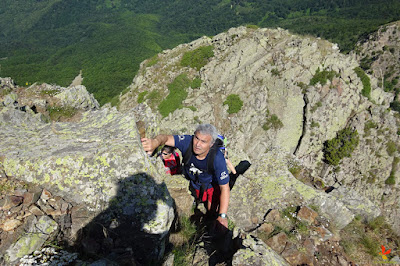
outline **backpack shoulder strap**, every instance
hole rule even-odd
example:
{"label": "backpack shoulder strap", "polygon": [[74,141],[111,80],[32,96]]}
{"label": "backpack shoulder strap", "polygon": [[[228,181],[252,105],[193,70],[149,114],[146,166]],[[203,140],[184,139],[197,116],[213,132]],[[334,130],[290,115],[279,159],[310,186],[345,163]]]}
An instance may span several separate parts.
{"label": "backpack shoulder strap", "polygon": [[207,161],[207,172],[211,174],[214,174],[215,172],[214,165],[214,161],[217,151],[219,151],[220,147],[224,146],[223,145],[223,141],[219,138],[217,138],[210,150],[209,153]]}
{"label": "backpack shoulder strap", "polygon": [[190,143],[188,148],[184,154],[183,153],[182,164],[184,165],[188,164],[189,161],[193,153],[193,136],[192,139]]}

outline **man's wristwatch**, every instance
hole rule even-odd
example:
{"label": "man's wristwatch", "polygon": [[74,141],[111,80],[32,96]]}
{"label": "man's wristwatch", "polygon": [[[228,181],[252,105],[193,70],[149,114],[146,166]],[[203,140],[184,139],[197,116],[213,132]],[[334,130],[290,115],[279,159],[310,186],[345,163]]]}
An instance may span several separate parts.
{"label": "man's wristwatch", "polygon": [[225,213],[220,213],[218,216],[225,219],[227,218],[227,214]]}

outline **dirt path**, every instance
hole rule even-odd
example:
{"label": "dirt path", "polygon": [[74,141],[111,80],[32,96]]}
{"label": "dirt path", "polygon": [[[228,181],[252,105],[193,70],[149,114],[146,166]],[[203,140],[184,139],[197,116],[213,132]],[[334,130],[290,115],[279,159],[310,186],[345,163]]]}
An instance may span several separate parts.
{"label": "dirt path", "polygon": [[70,85],[71,86],[75,86],[82,85],[82,81],[83,79],[82,74],[82,70],[80,70],[80,72],[78,76],[76,76]]}

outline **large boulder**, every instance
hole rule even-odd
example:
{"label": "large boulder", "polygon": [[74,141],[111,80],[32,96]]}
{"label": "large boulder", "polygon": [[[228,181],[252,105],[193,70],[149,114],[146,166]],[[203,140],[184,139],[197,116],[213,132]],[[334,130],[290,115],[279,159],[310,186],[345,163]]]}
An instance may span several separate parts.
{"label": "large boulder", "polygon": [[42,186],[78,205],[86,207],[85,220],[80,222],[80,228],[75,228],[69,237],[76,240],[104,236],[102,230],[99,235],[96,227],[99,223],[119,235],[125,235],[126,246],[133,247],[137,259],[143,261],[156,260],[162,258],[168,233],[174,217],[173,200],[162,180],[162,176],[142,148],[139,134],[133,113],[120,113],[114,109],[106,109],[84,112],[80,120],[74,123],[70,122],[45,123],[41,121],[40,114],[33,115],[13,108],[3,108],[0,113],[0,133],[1,139],[0,150],[1,166],[8,177],[20,178],[27,182]]}

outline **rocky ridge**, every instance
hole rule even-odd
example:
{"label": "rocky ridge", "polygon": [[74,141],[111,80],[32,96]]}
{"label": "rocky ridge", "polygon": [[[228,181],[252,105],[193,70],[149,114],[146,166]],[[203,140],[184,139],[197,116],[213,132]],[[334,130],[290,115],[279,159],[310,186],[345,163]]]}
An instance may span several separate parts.
{"label": "rocky ridge", "polygon": [[[352,263],[340,246],[340,233],[358,217],[371,221],[383,214],[398,232],[398,183],[390,184],[386,181],[391,176],[398,181],[398,115],[387,108],[394,96],[381,90],[377,79],[370,78],[372,90],[369,99],[361,95],[363,83],[354,70],[359,64],[355,55],[342,55],[336,45],[320,39],[294,35],[282,29],[254,29],[239,27],[210,38],[205,37],[159,54],[156,62],[144,61],[127,94],[121,96],[120,109],[100,108],[81,87],[62,88],[45,84],[20,89],[9,79],[3,79],[0,93],[3,105],[1,109],[1,166],[6,178],[17,178],[45,187],[53,193],[68,199],[60,210],[65,217],[72,217],[75,206],[85,206],[82,210],[88,214],[66,237],[86,247],[95,246],[90,252],[96,253],[112,248],[130,249],[135,263],[163,257],[176,206],[179,214],[190,213],[191,201],[185,180],[165,176],[159,163],[155,163],[141,150],[140,135],[153,136],[160,132],[169,133],[191,133],[199,122],[213,123],[229,140],[230,157],[235,165],[246,159],[253,165],[238,179],[232,192],[229,214],[230,220],[245,233],[233,232],[233,255],[225,261],[234,265],[283,263],[282,257],[289,263],[348,265]],[[324,143],[336,136],[337,132],[346,127],[358,130],[360,141],[351,158],[343,158],[339,167],[326,164],[323,153]],[[180,108],[164,118],[158,111],[158,103],[170,93],[168,86],[181,74],[189,80],[201,79],[201,86],[193,88],[186,87],[187,95]],[[180,62],[184,54],[205,46],[212,46],[215,54],[201,69],[182,66]],[[74,115],[66,120],[61,116],[57,117],[58,122],[49,122],[50,112],[55,105],[64,108],[73,106]],[[237,113],[229,113],[225,101],[231,94],[237,94],[244,103]],[[199,246],[195,255],[200,261],[209,260],[207,250]],[[10,232],[16,231],[26,220],[17,210],[14,217],[19,217]],[[125,242],[111,234],[125,235],[127,229],[136,233]],[[55,219],[55,213],[35,214],[35,219]],[[40,103],[30,91],[44,91],[40,96],[46,99]],[[331,76],[310,82],[323,72]],[[27,210],[19,203],[10,208]],[[75,93],[82,95],[85,100],[76,101]],[[2,243],[2,253],[12,247]],[[41,210],[46,208],[35,201],[33,205]],[[137,243],[144,244],[152,249],[143,250]],[[383,245],[394,244],[385,238]],[[281,123],[272,124],[272,116]],[[305,223],[308,230],[300,234]],[[285,211],[289,216],[278,217]]]}
{"label": "rocky ridge", "polygon": [[[394,96],[384,91],[378,79],[369,76],[371,91],[368,97],[361,95],[365,85],[355,70],[359,65],[359,58],[353,54],[347,55],[341,54],[336,45],[320,39],[294,35],[282,29],[254,29],[239,27],[210,38],[204,37],[191,43],[182,45],[159,54],[156,63],[143,62],[139,73],[134,79],[129,92],[121,96],[120,110],[124,111],[136,106],[149,106],[160,121],[160,131],[168,133],[191,133],[199,122],[213,123],[229,140],[230,158],[236,164],[245,159],[252,162],[252,166],[233,190],[230,211],[235,222],[248,229],[262,223],[269,209],[284,208],[294,202],[298,204],[313,204],[321,208],[320,212],[340,228],[346,226],[356,214],[369,222],[383,214],[396,232],[400,232],[398,213],[398,172],[397,168],[399,139],[398,135],[399,115],[388,108]],[[181,107],[164,117],[158,111],[158,102],[145,95],[160,93],[161,100],[169,94],[168,85],[184,73],[189,80],[201,79],[201,86],[193,88],[188,84],[186,90],[188,94]],[[339,167],[327,164],[324,157],[324,146],[327,141],[335,138],[339,130],[349,128],[358,132],[359,144],[350,157],[342,159]],[[212,45],[214,54],[200,70],[182,65],[181,60],[185,54]],[[243,103],[239,112],[230,114],[225,101],[231,94],[237,94]],[[264,127],[273,114],[282,124],[276,127]],[[302,174],[296,176],[301,182],[295,181],[294,174],[295,170]],[[321,73],[327,74],[325,78],[321,78]]]}

